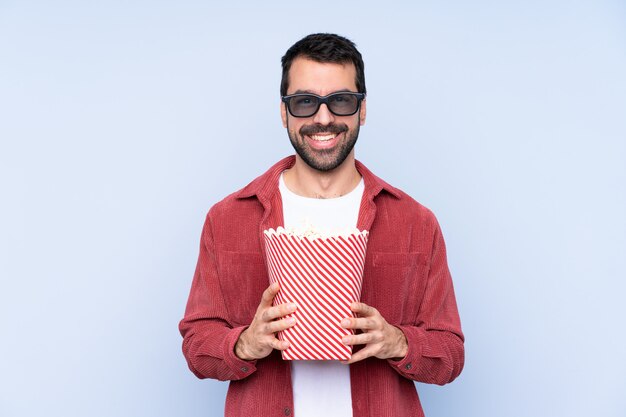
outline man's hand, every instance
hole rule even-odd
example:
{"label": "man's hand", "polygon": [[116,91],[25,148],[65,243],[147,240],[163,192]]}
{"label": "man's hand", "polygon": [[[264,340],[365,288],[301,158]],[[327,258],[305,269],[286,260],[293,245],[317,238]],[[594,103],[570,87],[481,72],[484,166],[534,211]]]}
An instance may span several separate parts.
{"label": "man's hand", "polygon": [[389,324],[376,309],[363,303],[352,303],[350,307],[353,312],[357,313],[358,318],[347,318],[341,321],[341,326],[347,329],[360,329],[364,333],[353,335],[345,336],[342,341],[347,345],[356,345],[365,344],[365,347],[352,355],[351,359],[345,363],[350,364],[372,356],[382,359],[395,358],[404,358],[407,353],[408,347],[406,338],[403,332],[395,326]]}
{"label": "man's hand", "polygon": [[277,339],[275,333],[292,327],[295,323],[295,318],[281,318],[293,312],[297,309],[295,304],[284,304],[277,306],[272,306],[273,299],[279,291],[279,285],[274,283],[263,292],[262,298],[252,322],[248,328],[241,333],[235,347],[235,353],[240,359],[247,360],[261,359],[269,355],[273,349],[284,350],[289,347],[289,342]]}

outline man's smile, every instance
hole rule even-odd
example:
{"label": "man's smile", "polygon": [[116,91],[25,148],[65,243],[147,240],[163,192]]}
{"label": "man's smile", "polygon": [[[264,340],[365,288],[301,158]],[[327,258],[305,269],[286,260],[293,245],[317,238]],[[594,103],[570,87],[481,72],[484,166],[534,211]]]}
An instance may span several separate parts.
{"label": "man's smile", "polygon": [[322,133],[318,134],[310,135],[311,138],[316,141],[327,141],[336,137],[339,134],[329,133]]}
{"label": "man's smile", "polygon": [[303,135],[310,149],[318,151],[325,151],[333,149],[339,144],[343,137],[345,133],[343,132],[337,133],[322,132],[309,135]]}

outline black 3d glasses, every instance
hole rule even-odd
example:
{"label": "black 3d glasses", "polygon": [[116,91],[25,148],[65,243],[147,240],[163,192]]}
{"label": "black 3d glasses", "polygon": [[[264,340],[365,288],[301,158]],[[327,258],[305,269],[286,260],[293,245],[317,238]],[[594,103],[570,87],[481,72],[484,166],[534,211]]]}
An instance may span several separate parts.
{"label": "black 3d glasses", "polygon": [[301,93],[282,96],[282,100],[286,105],[289,112],[292,116],[301,118],[310,117],[317,113],[322,103],[326,104],[330,112],[337,116],[350,116],[356,113],[359,109],[361,101],[365,98],[365,93],[345,92],[337,92],[324,96],[320,96],[308,93]]}

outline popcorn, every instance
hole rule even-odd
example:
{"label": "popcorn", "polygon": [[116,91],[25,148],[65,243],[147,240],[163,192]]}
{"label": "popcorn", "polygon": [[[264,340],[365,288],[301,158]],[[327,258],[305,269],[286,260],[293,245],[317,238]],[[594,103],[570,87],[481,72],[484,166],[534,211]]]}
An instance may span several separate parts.
{"label": "popcorn", "polygon": [[269,236],[282,235],[286,235],[297,238],[308,238],[309,240],[320,239],[325,239],[341,237],[347,239],[352,235],[368,235],[368,231],[359,231],[358,228],[348,228],[341,230],[319,230],[312,226],[310,223],[304,222],[303,226],[296,228],[284,228],[280,225],[276,230],[272,229],[265,230],[264,234]]}
{"label": "popcorn", "polygon": [[297,229],[285,229],[281,227],[264,231],[267,261],[270,282],[279,282],[281,289],[274,300],[274,305],[293,302],[298,305],[297,311],[290,315],[296,318],[296,326],[278,333],[279,339],[290,341],[290,347],[281,353],[284,360],[349,360],[353,347],[344,345],[341,340],[345,335],[353,334],[353,330],[343,329],[339,324],[343,318],[354,316],[349,307],[351,303],[360,300],[364,264],[368,235],[368,231],[355,229],[343,231],[339,233],[316,230],[309,224]]}

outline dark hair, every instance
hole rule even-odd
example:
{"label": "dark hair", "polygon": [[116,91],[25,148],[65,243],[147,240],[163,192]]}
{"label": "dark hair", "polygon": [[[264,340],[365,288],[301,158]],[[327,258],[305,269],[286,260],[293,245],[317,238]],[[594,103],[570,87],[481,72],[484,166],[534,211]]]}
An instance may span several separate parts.
{"label": "dark hair", "polygon": [[352,63],[356,70],[356,85],[358,93],[366,93],[364,69],[364,63],[361,55],[353,42],[346,38],[335,34],[323,33],[309,35],[300,40],[290,47],[281,59],[282,65],[282,76],[280,90],[281,96],[286,96],[289,84],[289,72],[293,61],[298,57],[304,57],[320,63],[336,63],[341,64]]}

